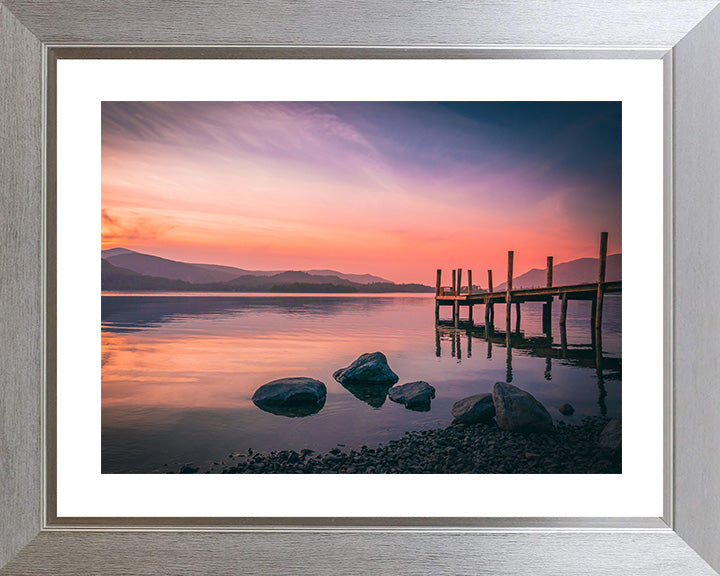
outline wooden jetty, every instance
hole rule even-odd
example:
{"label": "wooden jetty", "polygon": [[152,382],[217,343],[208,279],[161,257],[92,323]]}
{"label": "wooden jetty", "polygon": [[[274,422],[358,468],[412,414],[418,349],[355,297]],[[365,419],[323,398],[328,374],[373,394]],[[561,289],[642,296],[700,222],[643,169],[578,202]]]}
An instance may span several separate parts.
{"label": "wooden jetty", "polygon": [[553,257],[548,255],[546,267],[547,271],[546,287],[513,289],[513,269],[514,251],[508,251],[507,285],[505,291],[493,291],[493,270],[488,270],[488,290],[477,289],[473,284],[472,270],[468,270],[467,286],[463,287],[463,272],[461,268],[452,271],[452,286],[442,286],[442,270],[438,268],[436,279],[435,312],[436,322],[439,322],[440,306],[452,306],[455,328],[460,323],[460,307],[468,307],[468,320],[473,323],[473,307],[477,305],[485,305],[485,326],[494,326],[494,305],[506,304],[506,334],[509,339],[511,332],[511,308],[515,304],[515,331],[520,332],[521,312],[520,304],[528,302],[543,302],[543,333],[551,334],[552,303],[555,297],[559,298],[561,306],[560,321],[561,328],[565,326],[568,300],[589,300],[593,302],[591,309],[591,325],[595,334],[601,332],[604,293],[622,293],[622,281],[605,282],[608,232],[602,232],[600,242],[598,278],[597,282],[572,285],[557,286],[553,285]]}

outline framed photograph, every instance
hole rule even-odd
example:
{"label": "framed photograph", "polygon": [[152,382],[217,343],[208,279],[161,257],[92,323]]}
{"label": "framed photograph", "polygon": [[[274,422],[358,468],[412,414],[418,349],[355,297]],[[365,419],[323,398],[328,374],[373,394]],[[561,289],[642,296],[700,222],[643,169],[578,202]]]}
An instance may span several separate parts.
{"label": "framed photograph", "polygon": [[[720,18],[715,2],[559,6],[540,3],[494,25],[516,3],[458,5],[441,15],[436,6],[361,7],[371,26],[347,25],[350,4],[332,14],[281,10],[270,25],[263,19],[274,9],[213,4],[173,11],[170,28],[156,26],[171,15],[163,3],[118,12],[7,2],[1,5],[3,100],[3,288],[3,503],[0,560],[3,573],[174,572],[327,573],[448,572],[522,573],[531,554],[538,573],[716,574],[720,507],[709,495],[720,483],[715,414],[712,269],[704,250],[715,242],[714,197],[718,70],[714,61]],[[423,28],[399,26],[412,13]]]}

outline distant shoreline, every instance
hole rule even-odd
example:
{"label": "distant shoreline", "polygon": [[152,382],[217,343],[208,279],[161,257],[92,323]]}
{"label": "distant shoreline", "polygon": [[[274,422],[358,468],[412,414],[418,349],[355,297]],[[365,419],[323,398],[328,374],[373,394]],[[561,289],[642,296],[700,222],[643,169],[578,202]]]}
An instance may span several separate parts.
{"label": "distant shoreline", "polygon": [[313,293],[307,292],[246,292],[210,291],[206,292],[200,291],[195,292],[185,291],[142,291],[138,290],[126,291],[102,290],[101,297],[110,297],[180,297],[342,297],[347,298],[376,297],[394,297],[398,296],[414,298],[434,298],[435,294],[426,292],[382,292],[348,293],[337,292],[333,293],[317,292]]}

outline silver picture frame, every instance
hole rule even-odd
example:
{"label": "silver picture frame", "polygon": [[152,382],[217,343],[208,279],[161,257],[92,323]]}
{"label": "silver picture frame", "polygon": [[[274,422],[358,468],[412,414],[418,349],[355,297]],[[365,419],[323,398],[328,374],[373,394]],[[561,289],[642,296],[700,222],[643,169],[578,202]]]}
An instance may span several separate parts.
{"label": "silver picture frame", "polygon": [[[459,0],[451,2],[424,2],[419,0],[307,2],[207,0],[203,3],[130,0],[0,0],[0,503],[0,574],[419,574],[715,574],[720,568],[720,391],[718,385],[720,343],[712,331],[720,316],[717,298],[720,270],[713,258],[720,236],[715,214],[720,214],[720,57],[720,0],[619,0],[601,3],[591,0]],[[53,310],[54,66],[59,58],[642,58],[663,60],[665,108],[664,286],[664,310],[647,310],[664,317],[664,372],[665,418],[664,512],[661,518],[435,518],[85,519],[57,518],[54,500]]]}

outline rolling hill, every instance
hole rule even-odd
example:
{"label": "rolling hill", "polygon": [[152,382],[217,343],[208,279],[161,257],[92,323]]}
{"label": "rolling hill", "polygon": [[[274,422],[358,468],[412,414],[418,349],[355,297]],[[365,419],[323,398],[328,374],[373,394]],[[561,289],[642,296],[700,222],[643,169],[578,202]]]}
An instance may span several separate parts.
{"label": "rolling hill", "polygon": [[[553,270],[553,284],[557,286],[597,282],[599,262],[598,258],[582,258],[554,265]],[[513,289],[541,287],[546,286],[546,269],[534,269],[513,278]],[[622,279],[622,254],[615,254],[607,256],[606,273],[606,281],[618,281]],[[506,290],[506,282],[494,287],[495,292]]]}
{"label": "rolling hill", "polygon": [[[396,284],[370,274],[344,274],[328,270],[298,271],[251,271],[227,266],[187,263],[170,260],[121,248],[102,251],[102,291],[185,291],[208,292],[284,292],[307,293],[380,293],[403,292],[433,292],[434,288],[419,284]],[[354,281],[350,278],[356,278],[361,281]]]}

